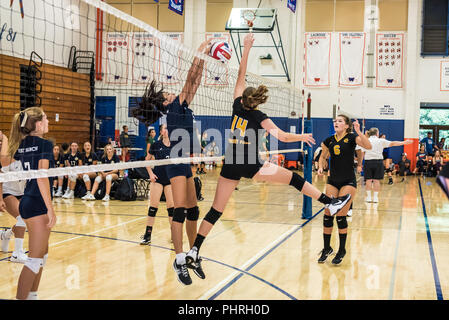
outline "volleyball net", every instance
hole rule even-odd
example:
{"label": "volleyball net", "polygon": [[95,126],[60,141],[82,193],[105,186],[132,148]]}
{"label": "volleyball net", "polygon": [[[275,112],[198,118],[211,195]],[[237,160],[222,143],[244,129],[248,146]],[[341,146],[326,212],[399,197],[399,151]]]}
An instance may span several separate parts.
{"label": "volleyball net", "polygon": [[[89,141],[94,152],[103,153],[102,148],[110,142],[120,143],[119,135],[123,126],[127,125],[130,144],[134,150],[131,162],[86,166],[58,168],[0,175],[0,182],[49,176],[57,176],[107,170],[190,162],[219,161],[225,152],[231,121],[234,89],[238,74],[238,66],[235,62],[223,63],[197,50],[202,41],[229,41],[227,34],[221,32],[190,35],[179,32],[162,32],[113,6],[99,0],[36,0],[27,2],[1,1],[0,8],[2,26],[0,53],[0,102],[2,110],[0,129],[8,136],[13,115],[21,110],[34,106],[41,106],[50,121],[49,132],[46,136],[60,146],[64,143],[78,142],[80,152],[84,142]],[[199,85],[189,106],[195,113],[194,146],[198,146],[192,158],[154,161],[133,161],[144,158],[148,133],[151,127],[159,134],[159,125],[164,123],[164,117],[151,124],[141,122],[132,116],[132,111],[139,103],[149,83],[154,80],[160,90],[177,95],[184,89],[196,57],[205,62],[197,79]],[[275,81],[247,72],[246,77],[247,85],[256,88],[263,83],[268,89],[269,100],[259,107],[284,131],[302,133],[303,93],[286,82]],[[267,154],[283,153],[297,156],[303,150],[302,143],[284,144],[271,137]],[[249,66],[257,60],[250,56]],[[205,157],[195,157],[203,152]]]}

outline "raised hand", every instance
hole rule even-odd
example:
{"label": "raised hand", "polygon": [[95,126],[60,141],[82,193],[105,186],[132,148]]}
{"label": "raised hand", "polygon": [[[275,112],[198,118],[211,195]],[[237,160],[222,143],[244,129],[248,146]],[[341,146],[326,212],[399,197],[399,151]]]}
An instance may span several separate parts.
{"label": "raised hand", "polygon": [[301,141],[305,142],[311,147],[313,146],[311,145],[316,143],[314,138],[313,138],[312,134],[308,133],[309,134],[302,134],[301,137],[302,138]]}
{"label": "raised hand", "polygon": [[249,49],[250,48],[251,48],[254,42],[254,37],[252,33],[249,33],[245,36],[244,41],[244,47]]}

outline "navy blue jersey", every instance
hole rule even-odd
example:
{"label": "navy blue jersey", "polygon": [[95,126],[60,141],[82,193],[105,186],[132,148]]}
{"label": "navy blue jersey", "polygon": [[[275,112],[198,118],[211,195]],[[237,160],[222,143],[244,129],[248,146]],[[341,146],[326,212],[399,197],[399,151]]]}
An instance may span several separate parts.
{"label": "navy blue jersey", "polygon": [[64,166],[64,158],[61,154],[57,154],[59,155],[55,158],[54,159],[55,167],[59,167]]}
{"label": "navy blue jersey", "polygon": [[167,159],[171,158],[170,157],[170,150],[171,150],[170,146],[166,146],[161,140],[157,140],[159,141],[156,141],[151,145],[149,150],[149,154],[153,155],[156,160]]}
{"label": "navy blue jersey", "polygon": [[80,159],[81,161],[81,155],[79,151],[77,151],[73,156],[72,153],[68,153],[67,156],[67,161],[68,161],[70,166],[72,167],[80,165],[79,164]]}
{"label": "navy blue jersey", "polygon": [[[101,163],[103,164],[107,164],[120,163],[120,160],[116,154],[114,154],[110,160],[107,156],[108,155],[104,155],[101,159]],[[113,170],[105,170],[107,171],[102,171],[106,173],[111,171]]]}
{"label": "navy blue jersey", "polygon": [[[37,170],[39,167],[39,161],[44,159],[49,160],[49,168],[54,168],[53,144],[49,141],[36,136],[27,136],[22,140],[14,157],[17,160],[21,161],[24,170]],[[36,179],[32,179],[27,181],[24,193],[24,196],[36,197],[43,201]],[[50,187],[53,183],[53,177],[49,177]]]}
{"label": "navy blue jersey", "polygon": [[96,154],[91,152],[88,156],[87,156],[85,152],[81,154],[81,158],[83,165],[93,165],[94,163],[94,161],[98,161],[98,158]]}
{"label": "navy blue jersey", "polygon": [[[167,146],[160,140],[154,142],[151,146],[149,150],[149,154],[153,155],[155,159],[156,160],[169,159],[170,157],[170,153],[171,149],[170,146]],[[153,172],[158,178],[156,182],[166,185],[170,184],[166,171],[166,165],[158,165],[160,166],[155,166],[152,170]]]}
{"label": "navy blue jersey", "polygon": [[[178,95],[173,102],[167,106],[167,127],[170,137],[171,145],[171,149],[177,144],[188,134],[189,141],[183,141],[184,145],[188,146],[188,150],[183,150],[185,154],[179,153],[171,156],[184,157],[192,152],[193,152],[193,128],[194,116],[193,112],[189,107],[187,102],[185,101],[181,104]],[[182,133],[173,132],[177,129],[183,129],[186,130]]]}
{"label": "navy blue jersey", "polygon": [[62,157],[63,157],[63,164],[65,168],[66,165],[66,160],[68,160],[69,153],[64,153]]}

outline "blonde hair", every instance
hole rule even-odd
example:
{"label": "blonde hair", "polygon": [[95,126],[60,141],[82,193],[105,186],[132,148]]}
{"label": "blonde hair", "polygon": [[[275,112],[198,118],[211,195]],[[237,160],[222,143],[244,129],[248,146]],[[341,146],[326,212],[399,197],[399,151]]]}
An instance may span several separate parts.
{"label": "blonde hair", "polygon": [[9,141],[8,152],[9,156],[13,157],[17,150],[22,140],[31,133],[36,130],[36,122],[43,120],[44,113],[42,109],[38,107],[32,107],[24,110],[14,115],[11,127]]}
{"label": "blonde hair", "polygon": [[114,148],[111,144],[107,144],[106,146],[105,144],[104,150],[103,148],[104,152],[103,157],[106,158],[107,156],[107,150],[106,150],[109,145],[112,149],[114,152]]}
{"label": "blonde hair", "polygon": [[267,87],[263,85],[260,85],[257,89],[253,87],[247,87],[244,91],[242,95],[243,105],[246,109],[250,109],[250,110],[254,109],[259,105],[264,103],[267,101],[268,97],[267,93],[268,91]]}

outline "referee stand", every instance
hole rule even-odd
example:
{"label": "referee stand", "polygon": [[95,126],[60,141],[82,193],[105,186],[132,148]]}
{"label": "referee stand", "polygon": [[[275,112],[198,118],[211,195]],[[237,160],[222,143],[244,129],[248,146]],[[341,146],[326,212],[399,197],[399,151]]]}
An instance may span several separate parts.
{"label": "referee stand", "polygon": [[[307,182],[312,183],[312,174],[313,156],[313,152],[312,147],[307,144],[308,143],[303,143],[304,157],[304,178]],[[311,118],[311,95],[309,92],[307,100],[307,119],[304,120],[304,128],[303,133],[313,133],[313,126]],[[312,199],[304,194],[303,196],[302,219],[312,219]]]}

